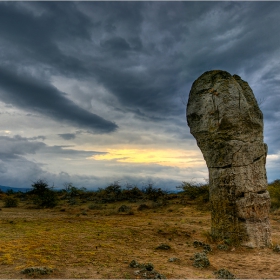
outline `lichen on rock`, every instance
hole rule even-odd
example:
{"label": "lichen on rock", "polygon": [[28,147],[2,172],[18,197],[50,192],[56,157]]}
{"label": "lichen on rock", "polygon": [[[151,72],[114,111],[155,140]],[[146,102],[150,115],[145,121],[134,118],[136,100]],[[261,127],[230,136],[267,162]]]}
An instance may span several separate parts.
{"label": "lichen on rock", "polygon": [[212,222],[211,231],[213,236],[229,239],[236,243],[252,247],[259,247],[270,246],[271,238],[269,218],[270,198],[267,188],[267,180],[265,167],[267,151],[267,146],[263,141],[263,116],[252,91],[249,85],[238,76],[221,70],[212,70],[204,73],[194,82],[191,89],[187,106],[187,120],[191,133],[195,137],[204,157],[209,171],[210,199],[212,215]]}

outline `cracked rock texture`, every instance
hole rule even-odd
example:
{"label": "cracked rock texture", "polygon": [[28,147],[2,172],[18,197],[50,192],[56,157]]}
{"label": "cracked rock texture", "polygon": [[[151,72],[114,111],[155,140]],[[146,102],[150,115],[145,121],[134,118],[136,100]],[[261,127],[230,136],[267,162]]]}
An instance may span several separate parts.
{"label": "cracked rock texture", "polygon": [[263,115],[258,105],[250,86],[237,75],[232,75],[225,71],[213,70],[204,73],[194,82],[191,89],[187,106],[187,120],[191,133],[196,139],[206,161],[209,172],[210,195],[212,222],[211,229],[212,235],[226,239],[230,239],[232,242],[251,247],[263,247],[271,245],[271,236],[269,219],[270,197],[267,189],[267,180],[265,167],[267,151],[267,146],[263,141]]}

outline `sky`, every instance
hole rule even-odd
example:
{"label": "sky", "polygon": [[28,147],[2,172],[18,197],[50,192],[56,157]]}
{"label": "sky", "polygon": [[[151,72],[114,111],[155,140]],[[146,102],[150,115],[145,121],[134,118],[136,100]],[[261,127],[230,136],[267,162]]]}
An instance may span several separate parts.
{"label": "sky", "polygon": [[91,189],[103,188],[117,181],[121,186],[136,185],[140,188],[149,184],[165,190],[175,190],[183,181],[204,183],[209,178],[206,164],[186,121],[186,106],[190,89],[194,81],[206,71],[220,69],[238,75],[250,85],[264,115],[264,142],[268,144],[268,152],[266,168],[269,182],[280,178],[280,22],[280,2],[202,2],[198,1],[188,2],[128,2],[43,2],[39,1],[21,2],[0,2],[0,185],[26,188],[39,179],[43,179],[58,189],[70,182],[76,186]]}

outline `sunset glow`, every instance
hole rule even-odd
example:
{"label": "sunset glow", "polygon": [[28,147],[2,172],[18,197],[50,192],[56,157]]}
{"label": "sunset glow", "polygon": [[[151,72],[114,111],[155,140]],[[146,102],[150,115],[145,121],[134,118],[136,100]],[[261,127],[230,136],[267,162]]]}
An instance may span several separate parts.
{"label": "sunset glow", "polygon": [[107,154],[99,155],[95,155],[90,158],[97,160],[111,160],[119,162],[130,163],[153,164],[160,164],[158,165],[177,167],[181,168],[198,166],[205,165],[205,163],[200,153],[195,151],[179,150],[174,150],[170,149],[164,150],[142,149],[108,149]]}

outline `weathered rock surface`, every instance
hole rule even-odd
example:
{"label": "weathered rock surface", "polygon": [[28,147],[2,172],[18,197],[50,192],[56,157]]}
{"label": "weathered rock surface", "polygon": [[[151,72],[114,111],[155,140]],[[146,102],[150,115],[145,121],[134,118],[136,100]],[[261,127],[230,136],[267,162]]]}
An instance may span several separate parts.
{"label": "weathered rock surface", "polygon": [[190,130],[203,154],[209,170],[210,200],[212,208],[212,234],[224,238],[252,247],[262,247],[271,245],[271,236],[269,219],[270,197],[267,189],[267,180],[265,167],[267,151],[267,146],[263,141],[263,117],[250,86],[237,75],[232,75],[225,71],[215,70],[203,73],[192,85],[187,106],[187,120]]}

